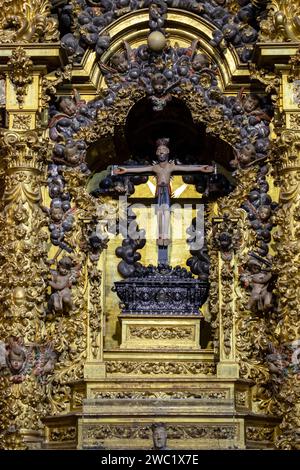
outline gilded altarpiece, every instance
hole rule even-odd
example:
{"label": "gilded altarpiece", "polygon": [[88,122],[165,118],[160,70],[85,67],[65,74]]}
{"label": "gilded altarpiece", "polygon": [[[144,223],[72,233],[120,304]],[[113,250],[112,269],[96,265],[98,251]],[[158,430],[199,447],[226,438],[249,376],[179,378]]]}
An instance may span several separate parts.
{"label": "gilded altarpiece", "polygon": [[[299,449],[299,226],[300,40],[298,3],[275,0],[149,1],[33,1],[7,3],[7,15],[0,15],[1,229],[0,314],[0,448],[11,449],[152,449],[155,425],[163,427],[168,449]],[[152,168],[173,165],[174,178],[163,185]],[[169,234],[148,235],[158,224],[171,229]],[[129,227],[139,231],[140,237],[134,240]],[[199,234],[202,246],[192,245]]]}

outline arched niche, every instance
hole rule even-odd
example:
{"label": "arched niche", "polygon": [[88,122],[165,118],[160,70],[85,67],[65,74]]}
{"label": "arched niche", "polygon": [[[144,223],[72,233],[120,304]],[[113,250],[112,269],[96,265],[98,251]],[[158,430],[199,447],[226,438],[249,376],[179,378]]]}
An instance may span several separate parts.
{"label": "arched niche", "polygon": [[[87,152],[86,161],[89,168],[93,173],[101,173],[100,178],[106,174],[104,170],[112,164],[121,165],[128,160],[152,162],[156,160],[155,152],[156,142],[158,138],[170,138],[170,158],[181,163],[206,164],[218,163],[218,167],[226,171],[230,174],[232,170],[230,163],[234,158],[234,152],[232,146],[217,136],[212,136],[207,133],[205,124],[194,121],[188,105],[178,98],[173,98],[160,113],[154,112],[150,101],[145,97],[136,102],[129,111],[124,123],[116,126],[113,133],[99,139],[91,144]],[[193,179],[183,178],[189,183],[193,184]]]}

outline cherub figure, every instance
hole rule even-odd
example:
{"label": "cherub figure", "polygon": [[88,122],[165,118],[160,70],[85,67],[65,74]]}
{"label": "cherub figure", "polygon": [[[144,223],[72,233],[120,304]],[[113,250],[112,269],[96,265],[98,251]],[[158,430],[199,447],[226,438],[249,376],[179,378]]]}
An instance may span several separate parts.
{"label": "cherub figure", "polygon": [[111,61],[112,69],[116,72],[122,74],[126,73],[127,72],[129,67],[129,63],[128,58],[126,52],[119,52],[121,53],[116,53],[112,56]]}
{"label": "cherub figure", "polygon": [[129,71],[133,66],[135,58],[135,55],[129,44],[125,41],[123,41],[124,51],[118,52],[113,55],[110,60],[110,65],[100,62],[99,65],[101,70],[104,75],[108,88],[120,88],[122,84],[125,85],[130,82],[130,78],[128,76]]}
{"label": "cherub figure", "polygon": [[24,370],[26,365],[27,357],[25,350],[25,348],[21,346],[20,342],[15,338],[11,337],[6,348],[6,360],[7,366],[12,374],[11,380],[15,383],[19,383],[23,381],[22,373]]}
{"label": "cherub figure", "polygon": [[53,291],[49,298],[48,305],[48,311],[56,313],[67,313],[74,310],[74,306],[71,289],[73,285],[77,282],[77,278],[79,274],[79,266],[75,267],[73,262],[70,257],[65,256],[59,260],[57,270],[51,270],[52,278],[49,283]]}
{"label": "cherub figure", "polygon": [[[251,257],[247,264],[248,270],[241,275],[241,280],[245,287],[249,287],[251,289],[250,298],[247,305],[247,309],[254,311],[261,312],[265,312],[269,310],[273,307],[273,296],[269,289],[270,282],[272,278],[271,267],[271,263],[265,260],[260,261],[255,257]],[[262,269],[262,262],[265,263],[266,268]]]}
{"label": "cherub figure", "polygon": [[260,122],[263,120],[270,122],[272,118],[261,108],[260,99],[258,95],[251,93],[247,95],[243,94],[243,89],[241,89],[239,93],[238,98],[240,101],[246,114],[252,117],[252,124],[256,125],[255,124]]}
{"label": "cherub figure", "polygon": [[154,93],[150,97],[153,107],[153,111],[161,111],[166,107],[167,103],[171,101],[172,97],[170,93],[168,93],[168,82],[166,78],[163,74],[157,73],[152,77],[151,84]]}
{"label": "cherub figure", "polygon": [[150,96],[150,99],[152,103],[154,111],[162,111],[165,107],[172,99],[172,95],[170,94],[170,90],[178,85],[179,81],[169,85],[166,77],[161,73],[155,73],[151,78],[151,87],[149,87],[148,92]]}
{"label": "cherub figure", "polygon": [[79,113],[79,111],[85,103],[85,101],[81,100],[78,92],[75,88],[73,91],[73,97],[67,96],[61,97],[58,103],[58,110],[52,118],[49,123],[49,133],[52,140],[56,141],[63,140],[65,136],[71,137],[76,128],[73,123],[71,118],[76,117]]}

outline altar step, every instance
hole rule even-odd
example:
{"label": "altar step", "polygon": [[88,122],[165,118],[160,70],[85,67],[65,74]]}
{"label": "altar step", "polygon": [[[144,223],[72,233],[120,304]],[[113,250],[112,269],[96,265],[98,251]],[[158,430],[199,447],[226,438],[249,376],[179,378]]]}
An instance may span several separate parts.
{"label": "altar step", "polygon": [[[173,378],[172,381],[164,379],[148,379],[118,378],[114,380],[108,377],[88,384],[78,384],[77,387],[85,387],[85,399],[80,407],[73,402],[71,412],[61,415],[45,419],[46,431],[45,449],[67,448],[88,449],[151,449],[153,445],[152,438],[152,424],[157,423],[165,423],[168,441],[167,445],[169,449],[220,449],[273,448],[274,444],[275,428],[278,423],[276,418],[255,413],[249,408],[250,400],[250,383],[239,380],[211,378]],[[78,399],[79,388],[74,388],[74,394]]]}

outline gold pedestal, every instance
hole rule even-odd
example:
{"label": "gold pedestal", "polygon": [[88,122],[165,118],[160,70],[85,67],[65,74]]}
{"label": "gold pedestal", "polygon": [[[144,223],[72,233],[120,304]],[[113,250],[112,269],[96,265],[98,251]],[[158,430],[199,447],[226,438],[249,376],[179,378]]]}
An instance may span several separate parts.
{"label": "gold pedestal", "polygon": [[121,325],[122,337],[120,349],[153,350],[187,350],[191,351],[200,350],[200,318],[179,318],[170,317],[158,318],[152,317],[148,318],[144,316],[142,317],[122,316],[120,319]]}

